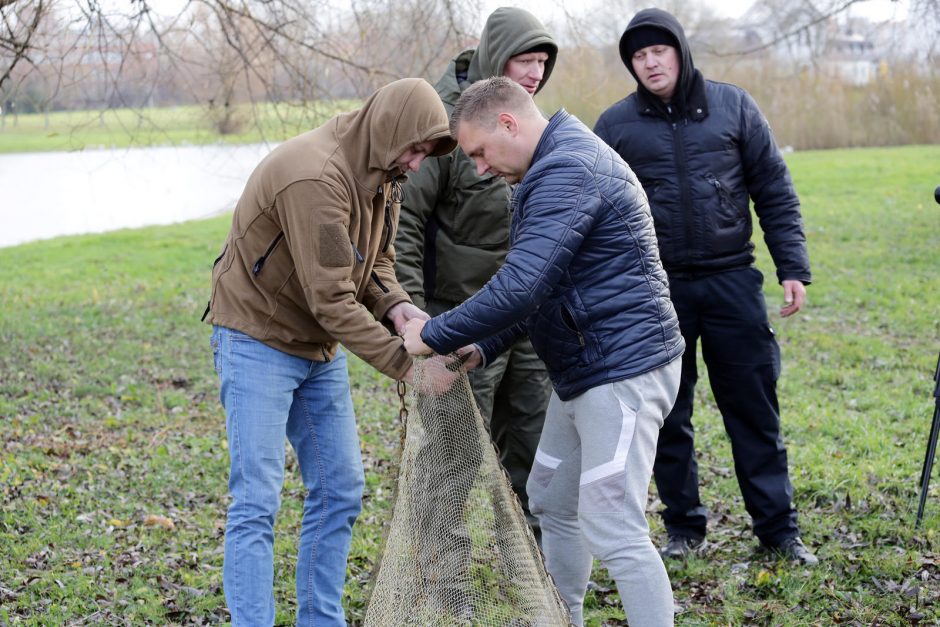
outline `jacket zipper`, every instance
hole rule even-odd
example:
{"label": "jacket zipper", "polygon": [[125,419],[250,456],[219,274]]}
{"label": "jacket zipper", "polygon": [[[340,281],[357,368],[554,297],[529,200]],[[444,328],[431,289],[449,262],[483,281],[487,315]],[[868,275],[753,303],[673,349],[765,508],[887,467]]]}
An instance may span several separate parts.
{"label": "jacket zipper", "polygon": [[371,271],[371,277],[380,289],[386,294],[390,292],[390,291],[383,283],[380,279],[375,271]]}
{"label": "jacket zipper", "polygon": [[381,252],[386,252],[391,244],[391,238],[393,226],[391,215],[391,208],[393,203],[402,201],[403,196],[402,185],[398,180],[392,181],[392,188],[391,193],[385,204],[384,214],[385,236],[381,248]]}
{"label": "jacket zipper", "polygon": [[282,230],[270,244],[265,252],[255,263],[252,269],[253,276],[257,277],[261,271],[267,259],[284,235]]}
{"label": "jacket zipper", "polygon": [[221,260],[224,256],[227,250],[228,243],[226,243],[223,248],[219,256],[214,260],[213,265],[213,269]]}
{"label": "jacket zipper", "polygon": [[[214,261],[212,267],[214,269],[224,256],[227,250],[228,243],[227,241],[218,257]],[[200,319],[200,323],[204,321],[210,311],[211,305],[211,298],[207,303],[207,305]]]}
{"label": "jacket zipper", "polygon": [[391,243],[392,223],[390,211],[391,203],[391,198],[386,202],[384,215],[385,235],[381,248],[381,252],[386,252]]}
{"label": "jacket zipper", "polygon": [[566,325],[575,333],[582,348],[585,346],[585,341],[582,333],[575,322],[571,313],[565,305],[561,305],[562,317]]}
{"label": "jacket zipper", "polygon": [[732,213],[736,213],[735,206],[730,195],[726,189],[722,186],[720,182],[714,174],[709,173],[705,175],[707,180],[712,186],[714,186],[718,195],[720,207],[724,208]]}
{"label": "jacket zipper", "polygon": [[[673,133],[677,172],[680,185],[680,201],[685,225],[686,249],[692,257],[694,250],[693,244],[694,234],[693,212],[691,207],[688,174],[685,151],[681,136],[681,130],[678,122],[671,122]],[[683,120],[683,125],[687,125],[687,121]]]}

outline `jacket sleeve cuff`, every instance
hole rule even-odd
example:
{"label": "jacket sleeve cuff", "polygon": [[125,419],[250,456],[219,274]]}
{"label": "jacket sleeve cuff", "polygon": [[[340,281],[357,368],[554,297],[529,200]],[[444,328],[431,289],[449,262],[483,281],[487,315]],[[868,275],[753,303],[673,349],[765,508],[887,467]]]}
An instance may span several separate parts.
{"label": "jacket sleeve cuff", "polygon": [[380,371],[394,380],[402,380],[413,363],[413,359],[402,346],[400,350],[394,357],[387,366]]}
{"label": "jacket sleeve cuff", "polygon": [[481,362],[478,367],[482,369],[488,367],[491,361],[488,357],[483,349],[479,343],[476,343],[472,345],[481,356]]}
{"label": "jacket sleeve cuff", "polygon": [[378,321],[383,321],[389,309],[394,306],[402,302],[411,302],[411,300],[405,292],[401,290],[394,290],[382,295],[375,303],[372,308],[373,314]]}

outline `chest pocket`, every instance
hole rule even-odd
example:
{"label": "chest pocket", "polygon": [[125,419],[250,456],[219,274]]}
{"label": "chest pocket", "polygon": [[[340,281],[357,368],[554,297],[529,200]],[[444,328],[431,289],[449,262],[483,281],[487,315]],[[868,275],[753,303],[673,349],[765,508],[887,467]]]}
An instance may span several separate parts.
{"label": "chest pocket", "polygon": [[502,179],[489,174],[478,176],[472,160],[462,155],[453,160],[450,180],[454,183],[450,192],[453,196],[455,210],[450,234],[454,241],[463,245],[487,247],[507,246],[510,221],[509,201],[511,193],[509,185]]}
{"label": "chest pocket", "polygon": [[720,229],[735,227],[745,220],[748,207],[742,208],[736,204],[727,187],[721,183],[717,177],[711,173],[706,173],[704,176],[707,184],[712,191],[713,197],[713,206],[717,207],[716,218],[716,227]]}

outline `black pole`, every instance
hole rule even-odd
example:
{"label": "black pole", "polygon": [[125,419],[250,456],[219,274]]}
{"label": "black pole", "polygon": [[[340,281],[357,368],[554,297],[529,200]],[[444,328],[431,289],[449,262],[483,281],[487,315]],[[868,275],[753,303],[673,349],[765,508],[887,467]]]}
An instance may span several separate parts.
{"label": "black pole", "polygon": [[[940,355],[938,359],[934,375],[935,386],[933,394],[935,401],[935,407],[921,478],[921,492],[915,525],[915,529],[919,527],[923,514],[938,442],[938,436],[940,436]],[[940,185],[934,191],[935,201],[940,205]]]}
{"label": "black pole", "polygon": [[919,505],[916,518],[915,529],[919,527],[923,515],[927,494],[938,442],[938,436],[940,436],[940,357],[939,355],[934,376],[935,386],[933,394],[935,401],[935,406],[928,444],[921,476],[921,491]]}

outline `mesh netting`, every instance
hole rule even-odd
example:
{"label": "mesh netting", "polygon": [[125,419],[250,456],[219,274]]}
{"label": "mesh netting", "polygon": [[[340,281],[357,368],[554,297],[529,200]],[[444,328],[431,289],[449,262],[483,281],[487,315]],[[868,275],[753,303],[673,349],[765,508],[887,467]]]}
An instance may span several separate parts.
{"label": "mesh netting", "polygon": [[[568,613],[545,569],[539,549],[499,460],[472,395],[466,372],[461,368],[455,373],[444,371],[440,357],[416,361],[410,413],[406,422],[395,503],[383,555],[377,567],[365,619],[366,626],[440,625],[551,626],[569,626]],[[453,384],[445,392],[416,392],[441,388],[441,379],[455,377]]]}

